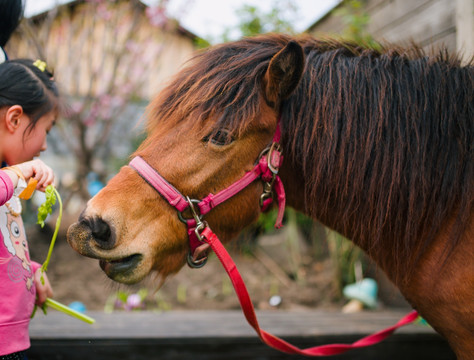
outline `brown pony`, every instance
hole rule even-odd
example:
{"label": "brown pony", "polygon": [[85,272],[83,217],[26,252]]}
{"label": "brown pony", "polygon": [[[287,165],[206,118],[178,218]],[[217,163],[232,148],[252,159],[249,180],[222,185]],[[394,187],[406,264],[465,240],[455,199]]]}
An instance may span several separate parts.
{"label": "brown pony", "polygon": [[[427,57],[418,49],[389,48],[374,50],[339,41],[317,40],[307,36],[293,38],[282,35],[265,35],[213,47],[196,55],[148,107],[148,137],[136,152],[183,194],[199,199],[228,187],[252,168],[261,151],[270,143],[280,117],[284,161],[279,173],[286,191],[288,205],[315,218],[349,238],[368,253],[400,289],[410,303],[450,344],[460,359],[474,359],[474,227],[473,214],[474,186],[473,139],[474,125],[473,64],[461,66],[458,59],[445,53]],[[67,240],[80,254],[99,259],[102,268],[109,277],[124,284],[138,282],[153,270],[165,277],[183,267],[189,247],[186,228],[170,205],[129,166],[124,166],[102,191],[89,201],[78,222],[70,227]],[[256,220],[260,212],[259,198],[262,193],[262,182],[256,180],[244,190],[211,211],[204,218],[221,240],[228,241],[246,226]]]}

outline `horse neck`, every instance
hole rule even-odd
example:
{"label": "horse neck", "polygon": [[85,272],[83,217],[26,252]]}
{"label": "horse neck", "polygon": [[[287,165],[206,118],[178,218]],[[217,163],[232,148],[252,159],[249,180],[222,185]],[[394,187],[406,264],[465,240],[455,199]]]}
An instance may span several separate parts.
{"label": "horse neck", "polygon": [[[287,156],[280,171],[280,176],[284,185],[286,197],[287,205],[319,222],[328,228],[337,232],[354,243],[367,253],[370,258],[388,274],[390,279],[396,284],[400,284],[407,279],[401,277],[397,269],[402,269],[406,267],[406,258],[402,256],[394,256],[392,246],[377,246],[374,251],[373,245],[367,235],[373,232],[371,228],[373,223],[364,218],[361,214],[356,211],[350,216],[346,215],[350,208],[345,208],[339,204],[334,204],[330,207],[324,199],[328,196],[328,191],[322,191],[318,192],[314,196],[314,188],[321,189],[325,187],[313,184],[311,178],[305,176],[305,171],[293,162],[288,161],[290,157]],[[331,179],[325,179],[331,190]],[[315,203],[307,200],[316,197]],[[324,237],[323,239],[315,239],[318,241],[325,241]],[[360,227],[365,227],[365,233]]]}
{"label": "horse neck", "polygon": [[[286,157],[280,172],[280,176],[284,185],[287,205],[333,229],[352,240],[355,232],[351,231],[352,226],[340,221],[342,217],[340,213],[335,208],[331,208],[320,207],[308,201],[308,194],[313,191],[313,185],[310,178],[305,177],[305,171],[293,162],[288,161],[288,157]],[[325,195],[321,193],[321,198]]]}
{"label": "horse neck", "polygon": [[472,156],[471,107],[472,91],[472,66],[463,68],[437,58],[420,58],[412,60],[389,54],[378,57],[352,57],[337,53],[320,54],[308,52],[307,67],[299,86],[282,107],[282,143],[285,157],[282,179],[288,194],[288,203],[352,240],[383,264],[397,261],[399,269],[408,264],[414,265],[421,250],[425,250],[448,218],[458,211],[465,220],[472,210],[473,197],[463,196],[461,189],[472,189],[472,167],[466,167]]}

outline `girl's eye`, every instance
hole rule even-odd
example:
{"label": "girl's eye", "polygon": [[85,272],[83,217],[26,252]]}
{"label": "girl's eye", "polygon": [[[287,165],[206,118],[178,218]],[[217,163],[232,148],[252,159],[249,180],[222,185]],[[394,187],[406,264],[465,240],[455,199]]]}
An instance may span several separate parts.
{"label": "girl's eye", "polygon": [[231,144],[234,140],[234,137],[226,130],[219,130],[214,133],[212,133],[204,137],[202,141],[205,142],[210,142],[215,145],[219,146],[223,146]]}

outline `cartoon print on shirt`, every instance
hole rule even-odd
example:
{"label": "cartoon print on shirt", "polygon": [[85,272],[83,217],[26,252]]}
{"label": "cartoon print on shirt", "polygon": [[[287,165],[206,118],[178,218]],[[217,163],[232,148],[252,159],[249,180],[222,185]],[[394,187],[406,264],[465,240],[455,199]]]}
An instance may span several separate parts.
{"label": "cartoon print on shirt", "polygon": [[10,257],[0,257],[0,263],[9,263],[7,268],[9,279],[13,282],[17,282],[24,281],[27,289],[31,292],[34,292],[33,281],[33,275],[26,236],[21,215],[21,204],[18,198],[13,197],[7,204],[0,207],[0,231],[3,237],[3,244],[0,243],[7,251],[7,252],[0,248],[0,252]]}

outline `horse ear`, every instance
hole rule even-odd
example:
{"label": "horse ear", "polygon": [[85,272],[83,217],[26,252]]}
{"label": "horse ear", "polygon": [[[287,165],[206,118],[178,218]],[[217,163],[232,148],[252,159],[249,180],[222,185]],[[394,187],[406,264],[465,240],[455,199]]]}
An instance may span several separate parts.
{"label": "horse ear", "polygon": [[263,79],[264,95],[268,103],[274,107],[277,108],[283,100],[289,97],[298,84],[300,80],[304,67],[304,56],[302,47],[297,42],[292,40],[272,58]]}

